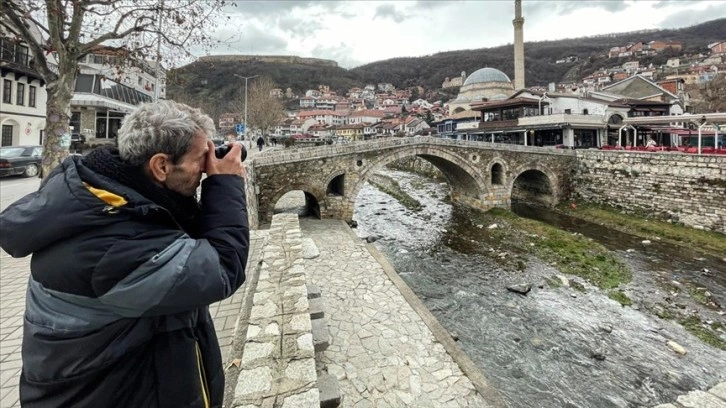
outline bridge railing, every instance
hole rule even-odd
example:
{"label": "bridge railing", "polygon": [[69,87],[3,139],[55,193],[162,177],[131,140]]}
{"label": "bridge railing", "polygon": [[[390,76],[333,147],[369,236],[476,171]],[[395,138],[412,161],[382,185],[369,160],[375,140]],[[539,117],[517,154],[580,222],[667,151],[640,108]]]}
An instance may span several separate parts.
{"label": "bridge railing", "polygon": [[467,147],[481,149],[547,154],[552,155],[575,156],[577,152],[567,149],[556,149],[552,147],[542,147],[486,142],[456,140],[426,136],[424,137],[414,137],[392,138],[357,142],[344,145],[331,145],[280,151],[276,150],[256,155],[253,159],[254,164],[263,165],[270,165],[338,156],[369,152],[375,152],[403,146],[431,146],[454,147]]}

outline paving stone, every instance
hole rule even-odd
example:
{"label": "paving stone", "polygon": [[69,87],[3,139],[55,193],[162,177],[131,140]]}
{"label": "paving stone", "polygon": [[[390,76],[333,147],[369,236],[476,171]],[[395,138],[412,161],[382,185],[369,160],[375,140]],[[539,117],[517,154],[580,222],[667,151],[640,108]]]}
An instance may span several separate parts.
{"label": "paving stone", "polygon": [[312,299],[321,297],[321,292],[319,288],[315,285],[308,283],[306,285],[308,295],[308,299]]}
{"label": "paving stone", "polygon": [[323,301],[321,297],[316,297],[318,298],[309,299],[309,303],[310,319],[319,319],[323,318],[325,314],[324,309]]}
{"label": "paving stone", "polygon": [[337,378],[329,374],[322,374],[318,376],[317,384],[320,394],[320,408],[334,408],[339,406],[341,402],[341,392]]}
{"label": "paving stone", "polygon": [[311,321],[312,327],[313,341],[315,352],[320,352],[324,351],[328,348],[329,344],[329,337],[327,325],[324,319],[316,319]]}

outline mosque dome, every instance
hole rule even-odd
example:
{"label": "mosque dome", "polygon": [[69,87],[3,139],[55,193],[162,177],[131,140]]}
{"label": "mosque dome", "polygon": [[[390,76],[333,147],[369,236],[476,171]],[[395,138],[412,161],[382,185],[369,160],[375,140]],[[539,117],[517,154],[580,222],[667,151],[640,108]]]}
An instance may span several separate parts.
{"label": "mosque dome", "polygon": [[468,77],[466,79],[463,86],[471,85],[480,83],[501,82],[511,82],[508,76],[501,71],[494,68],[482,68],[474,72]]}

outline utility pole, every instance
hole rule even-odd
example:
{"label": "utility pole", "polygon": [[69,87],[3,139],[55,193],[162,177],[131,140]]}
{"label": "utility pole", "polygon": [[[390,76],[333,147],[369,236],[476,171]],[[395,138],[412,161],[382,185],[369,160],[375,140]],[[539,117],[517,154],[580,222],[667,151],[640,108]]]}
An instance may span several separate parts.
{"label": "utility pole", "polygon": [[[248,127],[247,116],[247,104],[248,104],[247,100],[248,88],[247,84],[249,79],[253,79],[259,75],[256,75],[248,77],[240,76],[242,75],[232,74],[236,77],[245,80],[245,100],[244,123],[244,127],[243,140],[247,139],[247,131]],[[252,147],[252,142],[250,139],[250,150]]]}

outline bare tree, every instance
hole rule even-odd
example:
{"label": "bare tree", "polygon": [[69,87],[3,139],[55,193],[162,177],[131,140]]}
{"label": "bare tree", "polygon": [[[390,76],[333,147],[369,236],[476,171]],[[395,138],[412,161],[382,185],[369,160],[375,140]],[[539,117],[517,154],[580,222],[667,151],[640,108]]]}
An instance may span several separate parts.
{"label": "bare tree", "polygon": [[721,74],[716,77],[701,87],[699,87],[700,94],[700,98],[694,105],[694,113],[702,113],[721,112],[726,111],[726,98],[723,97],[726,95],[726,75]]}
{"label": "bare tree", "polygon": [[[171,66],[191,56],[189,50],[191,46],[209,47],[214,42],[206,31],[215,26],[225,1],[189,0],[182,1],[160,0],[0,0],[0,29],[27,42],[32,58],[32,66],[45,81],[47,94],[46,121],[42,167],[44,177],[67,156],[70,143],[70,106],[79,69],[79,61],[102,46],[114,46],[121,50],[126,61],[119,65],[125,66],[133,60],[151,60]],[[31,25],[36,26],[41,33],[40,38],[31,34]],[[56,59],[57,65],[48,59],[52,55]]]}
{"label": "bare tree", "polygon": [[258,128],[262,131],[263,137],[267,134],[270,128],[278,123],[284,116],[283,102],[278,98],[270,95],[270,91],[278,86],[268,77],[260,77],[254,79],[248,91],[248,101],[249,105],[247,110],[249,126]]}

